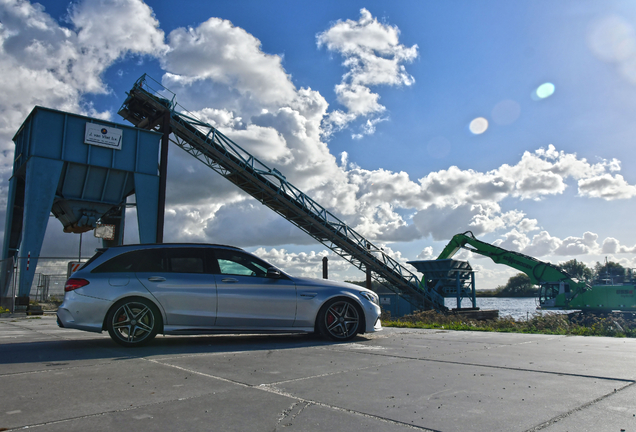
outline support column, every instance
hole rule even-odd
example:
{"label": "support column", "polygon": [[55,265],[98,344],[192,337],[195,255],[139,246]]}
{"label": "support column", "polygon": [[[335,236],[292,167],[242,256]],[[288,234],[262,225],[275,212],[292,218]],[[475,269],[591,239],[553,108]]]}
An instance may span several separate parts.
{"label": "support column", "polygon": [[161,131],[163,134],[161,144],[160,173],[158,203],[156,234],[156,243],[163,243],[164,224],[165,216],[165,200],[166,190],[167,174],[168,154],[169,136],[171,132],[170,122],[171,118],[170,112],[166,111],[162,122]]}
{"label": "support column", "polygon": [[14,262],[21,239],[23,218],[24,194],[24,180],[14,176],[10,178],[9,187],[9,191],[7,199],[7,206],[2,255],[0,263],[0,301],[3,307],[7,302],[7,298],[11,296],[10,302],[12,305],[14,293],[11,289],[13,273]]}
{"label": "support column", "polygon": [[[366,288],[368,289],[372,289],[372,282],[371,273],[371,269],[367,264],[366,269]],[[367,243],[367,250],[369,255],[371,254],[370,251],[370,244]]]}
{"label": "support column", "polygon": [[457,309],[461,309],[462,308],[461,301],[461,287],[460,276],[461,272],[460,271],[456,271],[456,299]]}
{"label": "support column", "polygon": [[471,278],[472,298],[472,306],[473,308],[477,308],[476,303],[476,292],[475,279],[475,275],[474,271],[471,271]]}
{"label": "support column", "polygon": [[[20,271],[18,297],[24,297],[28,298],[44,237],[55,195],[64,163],[63,161],[47,159],[32,156],[27,162],[26,173],[22,240],[20,245],[19,256],[20,260],[18,264]],[[27,259],[30,253],[30,260]]]}
{"label": "support column", "polygon": [[159,213],[158,199],[160,187],[160,179],[156,176],[134,173],[135,189],[135,197],[136,201],[140,243],[159,243],[157,236],[158,232],[163,233],[163,228],[158,228]]}

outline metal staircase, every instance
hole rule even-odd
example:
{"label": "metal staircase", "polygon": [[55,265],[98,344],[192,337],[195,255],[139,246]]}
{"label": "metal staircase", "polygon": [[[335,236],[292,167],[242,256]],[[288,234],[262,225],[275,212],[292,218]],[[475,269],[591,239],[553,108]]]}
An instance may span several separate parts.
{"label": "metal staircase", "polygon": [[399,294],[419,309],[432,309],[446,311],[443,296],[422,286],[417,276],[363,237],[286,180],[283,174],[276,169],[271,169],[210,125],[200,120],[176,103],[176,95],[148,76],[143,74],[136,82],[118,113],[139,128],[153,129],[159,127],[163,119],[169,115],[171,132],[170,140],[256,199],[288,220],[338,255],[362,271],[370,269],[372,278]]}

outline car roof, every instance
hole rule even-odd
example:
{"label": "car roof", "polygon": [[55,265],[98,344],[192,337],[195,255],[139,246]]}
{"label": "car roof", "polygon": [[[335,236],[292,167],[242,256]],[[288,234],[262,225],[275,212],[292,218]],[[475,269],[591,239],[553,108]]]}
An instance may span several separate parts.
{"label": "car roof", "polygon": [[168,247],[168,248],[175,247],[187,247],[191,246],[198,247],[226,248],[235,250],[244,251],[244,250],[238,247],[227,245],[218,244],[196,243],[142,243],[138,244],[130,244],[97,248],[96,251],[103,252],[110,249],[142,248],[146,249]]}

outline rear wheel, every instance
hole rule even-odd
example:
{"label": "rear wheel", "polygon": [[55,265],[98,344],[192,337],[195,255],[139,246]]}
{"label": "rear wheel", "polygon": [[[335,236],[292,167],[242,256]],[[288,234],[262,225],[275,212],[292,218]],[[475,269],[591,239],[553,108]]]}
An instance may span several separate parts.
{"label": "rear wheel", "polygon": [[353,301],[346,299],[334,299],[329,302],[323,307],[318,315],[318,321],[317,326],[320,332],[323,336],[336,341],[346,341],[355,337],[360,330],[361,314],[358,307]]}
{"label": "rear wheel", "polygon": [[110,336],[114,341],[123,346],[128,347],[140,346],[148,342],[154,338],[159,330],[161,319],[159,312],[155,305],[147,300],[139,298],[133,299],[125,299],[117,303],[110,311],[107,316],[107,328]]}

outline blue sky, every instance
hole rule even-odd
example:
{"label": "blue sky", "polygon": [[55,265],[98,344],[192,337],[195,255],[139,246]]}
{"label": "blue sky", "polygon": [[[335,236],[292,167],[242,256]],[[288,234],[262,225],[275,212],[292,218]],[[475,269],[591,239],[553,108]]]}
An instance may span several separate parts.
{"label": "blue sky", "polygon": [[[5,87],[0,98],[0,143],[4,156],[1,173],[5,184],[10,175],[11,137],[35,104],[121,121],[116,113],[135,80],[145,72],[176,92],[178,101],[219,127],[221,131],[287,175],[292,182],[401,261],[435,257],[454,233],[472,230],[479,238],[556,263],[575,258],[590,264],[608,258],[636,268],[636,232],[631,221],[636,196],[633,141],[636,134],[636,6],[631,1],[401,1],[397,2],[195,1],[84,0],[72,2],[7,0],[0,2],[0,88]],[[166,240],[232,243],[251,250],[294,274],[319,276],[321,259],[328,252],[272,212],[262,208],[194,159],[173,147],[169,169]],[[514,272],[465,253],[461,256],[480,270],[478,286],[490,289],[505,282]],[[50,221],[43,254],[63,254],[77,249],[78,236],[61,233],[61,224]],[[359,279],[364,277],[333,257],[333,277]],[[554,84],[553,95],[540,99],[531,96],[544,83]],[[489,122],[484,133],[472,133],[468,125],[479,117]],[[126,236],[135,241],[134,215],[131,211]],[[85,255],[99,242],[85,237]]]}

